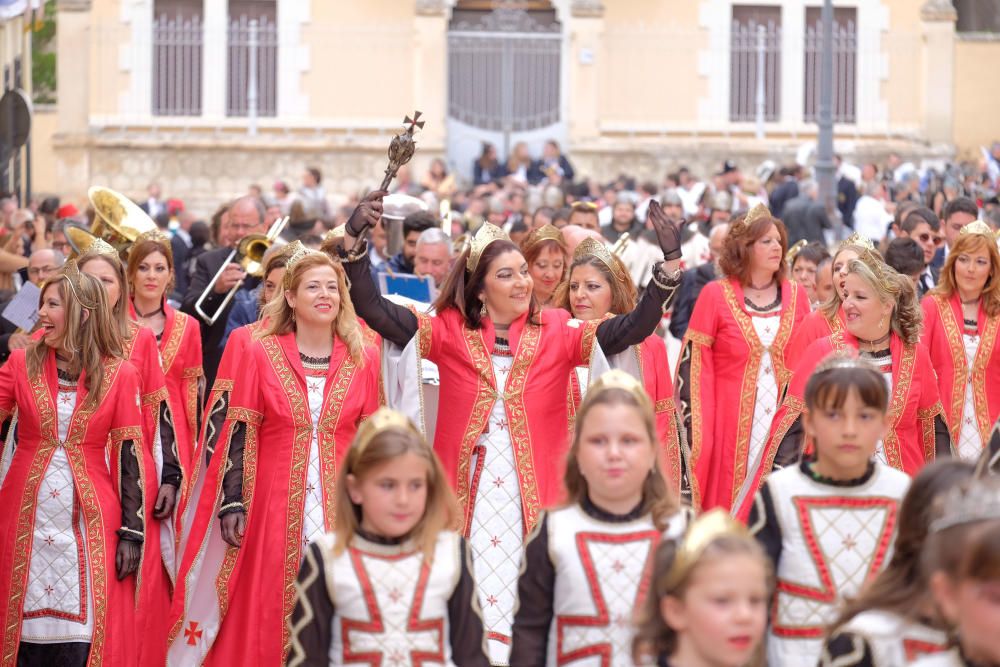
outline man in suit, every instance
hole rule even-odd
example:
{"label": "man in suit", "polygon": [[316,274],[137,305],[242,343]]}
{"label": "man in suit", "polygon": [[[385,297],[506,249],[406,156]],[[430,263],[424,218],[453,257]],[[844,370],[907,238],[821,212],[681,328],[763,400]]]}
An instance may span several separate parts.
{"label": "man in suit", "polygon": [[148,185],[147,190],[147,198],[143,201],[139,203],[139,207],[153,219],[161,213],[166,212],[166,205],[161,198],[161,189],[158,183],[153,182]]}
{"label": "man in suit", "polygon": [[686,270],[683,274],[670,319],[669,330],[676,339],[682,339],[686,332],[697,299],[704,286],[722,276],[718,268],[718,259],[722,251],[725,239],[729,231],[729,223],[718,223],[709,231],[709,247],[711,255],[711,260],[694,268]]}
{"label": "man in suit", "polygon": [[906,214],[899,226],[899,237],[904,238],[911,238],[919,244],[924,253],[924,268],[917,279],[918,295],[921,298],[937,284],[940,270],[932,265],[933,260],[936,252],[944,243],[939,219],[930,208],[918,207]]}
{"label": "man in suit", "polygon": [[818,187],[816,182],[809,180],[801,183],[799,187],[800,194],[785,204],[782,219],[787,229],[789,247],[802,239],[808,242],[824,242],[823,230],[831,228],[832,224],[822,203],[817,202]]}
{"label": "man in suit", "polygon": [[[42,248],[32,252],[29,258],[27,270],[28,280],[36,286],[41,287],[43,283],[57,272],[64,263],[65,259],[61,252],[49,248]],[[31,341],[29,333],[21,331],[16,325],[1,317],[0,318],[0,362],[5,361],[12,350],[27,347]],[[10,303],[10,299],[0,303],[0,313],[2,313]]]}
{"label": "man in suit", "polygon": [[[228,257],[233,248],[247,235],[253,233],[266,233],[265,224],[266,211],[262,202],[254,197],[246,196],[235,201],[230,208],[225,228],[220,231],[220,238],[228,245],[199,255],[195,261],[195,267],[180,310],[200,320],[203,346],[203,365],[209,388],[213,385],[222,353],[221,342],[224,336],[228,315],[233,305],[232,299],[213,324],[209,325],[201,315],[196,312],[195,304]],[[202,305],[202,310],[211,317],[220,307],[227,293],[242,279],[245,287],[253,288],[259,283],[259,279],[247,275],[238,263],[230,263],[225,269]]]}

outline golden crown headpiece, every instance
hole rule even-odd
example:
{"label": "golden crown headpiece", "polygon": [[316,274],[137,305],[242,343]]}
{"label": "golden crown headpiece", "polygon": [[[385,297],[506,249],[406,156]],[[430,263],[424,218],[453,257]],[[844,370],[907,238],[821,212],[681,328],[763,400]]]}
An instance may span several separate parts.
{"label": "golden crown headpiece", "polygon": [[155,229],[142,233],[137,236],[134,243],[130,246],[129,250],[139,244],[148,241],[152,241],[160,244],[165,248],[165,252],[171,264],[173,263],[172,247],[170,237],[166,233],[159,229]]}
{"label": "golden crown headpiece", "polygon": [[523,247],[525,251],[537,244],[543,241],[549,240],[557,242],[565,251],[566,246],[560,230],[549,222],[541,227],[530,232],[524,242]]}
{"label": "golden crown headpiece", "polygon": [[586,256],[590,256],[594,257],[606,265],[616,279],[621,282],[625,282],[627,277],[621,265],[604,242],[592,237],[587,237],[577,245],[572,256],[574,261]]}
{"label": "golden crown headpiece", "polygon": [[734,225],[734,229],[738,229],[750,226],[750,225],[760,219],[771,216],[769,208],[762,203],[758,203],[749,210],[743,218]]}
{"label": "golden crown headpiece", "polygon": [[800,239],[788,249],[785,256],[785,260],[790,266],[795,263],[795,260],[802,249],[806,247],[809,242],[805,239]]}
{"label": "golden crown headpiece", "polygon": [[352,449],[355,453],[355,457],[360,456],[371,441],[379,434],[391,429],[407,431],[422,437],[419,431],[410,419],[402,413],[387,407],[381,407],[359,425]]}
{"label": "golden crown headpiece", "polygon": [[749,539],[749,534],[745,526],[722,509],[716,508],[703,514],[693,522],[677,548],[675,558],[663,582],[662,590],[672,590],[686,578],[709,546],[720,538],[731,536]]}
{"label": "golden crown headpiece", "polygon": [[839,244],[837,252],[838,252],[846,247],[853,246],[867,249],[873,252],[875,251],[875,247],[871,239],[856,232],[845,239]]}
{"label": "golden crown headpiece", "polygon": [[466,267],[469,273],[475,272],[483,253],[488,246],[495,241],[504,240],[509,241],[509,237],[501,228],[489,223],[483,223],[480,227],[471,241],[471,248]]}
{"label": "golden crown headpiece", "polygon": [[819,363],[813,372],[813,375],[837,369],[846,369],[869,370],[873,372],[878,372],[874,365],[869,361],[847,351],[831,353]]}
{"label": "golden crown headpiece", "polygon": [[[74,258],[66,261],[62,270],[62,275],[66,276],[66,282],[72,292],[74,297],[85,310],[95,310],[98,306],[98,302],[85,297],[82,285],[82,274],[79,269],[78,263]],[[44,284],[42,292],[44,293]]]}
{"label": "golden crown headpiece", "polygon": [[290,289],[291,285],[292,269],[299,261],[308,256],[314,254],[323,254],[316,250],[311,249],[303,245],[300,241],[296,240],[288,244],[286,251],[289,255],[285,265],[286,270],[283,279],[283,285],[284,289]]}
{"label": "golden crown headpiece", "polygon": [[627,372],[619,369],[613,369],[601,375],[589,386],[585,395],[585,400],[594,398],[604,391],[612,389],[622,390],[632,394],[641,405],[652,410],[652,402],[645,390],[642,382]]}
{"label": "golden crown headpiece", "polygon": [[857,260],[866,266],[874,275],[880,289],[884,292],[895,295],[898,291],[898,286],[892,282],[891,276],[898,275],[894,269],[885,263],[879,255],[873,250],[865,248]]}
{"label": "golden crown headpiece", "polygon": [[346,224],[342,224],[335,227],[326,233],[323,240],[327,240],[345,238],[346,232]]}
{"label": "golden crown headpiece", "polygon": [[996,235],[989,225],[981,220],[975,220],[975,221],[962,227],[959,233],[961,235],[980,234],[992,240],[996,240]]}
{"label": "golden crown headpiece", "polygon": [[929,532],[935,533],[960,525],[996,520],[1000,520],[1000,487],[995,478],[986,477],[984,478],[975,478],[945,491],[935,502],[935,517],[929,525]]}

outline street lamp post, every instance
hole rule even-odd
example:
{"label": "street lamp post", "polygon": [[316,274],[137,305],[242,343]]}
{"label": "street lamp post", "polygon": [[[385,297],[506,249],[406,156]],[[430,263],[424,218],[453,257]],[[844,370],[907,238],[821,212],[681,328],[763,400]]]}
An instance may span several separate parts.
{"label": "street lamp post", "polygon": [[820,199],[835,225],[835,230],[839,236],[841,223],[836,206],[836,189],[833,144],[833,118],[832,101],[833,79],[833,13],[832,0],[825,0],[821,11],[822,41],[820,83],[820,95],[818,119],[818,141],[816,171]]}

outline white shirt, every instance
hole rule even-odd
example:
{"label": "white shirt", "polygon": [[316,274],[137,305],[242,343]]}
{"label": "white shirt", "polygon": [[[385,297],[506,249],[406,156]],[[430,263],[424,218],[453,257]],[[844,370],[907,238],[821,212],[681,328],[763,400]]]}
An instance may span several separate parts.
{"label": "white shirt", "polygon": [[887,212],[883,202],[865,194],[857,202],[853,215],[855,232],[876,242],[880,241],[885,237],[888,225],[892,222],[893,216]]}

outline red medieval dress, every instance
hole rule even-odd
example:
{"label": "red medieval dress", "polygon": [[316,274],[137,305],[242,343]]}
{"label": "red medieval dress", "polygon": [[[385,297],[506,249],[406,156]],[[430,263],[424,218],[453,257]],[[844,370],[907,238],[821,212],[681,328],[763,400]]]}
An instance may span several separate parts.
{"label": "red medieval dress", "polygon": [[[49,350],[41,375],[29,378],[24,350],[15,350],[0,371],[0,421],[8,420],[16,404],[19,414],[18,445],[0,495],[0,579],[0,598],[5,606],[0,661],[2,667],[23,663],[44,662],[59,664],[83,664],[89,655],[89,665],[138,665],[134,613],[135,579],[131,576],[119,582],[116,575],[116,551],[120,539],[142,541],[144,533],[142,468],[140,457],[142,433],[139,400],[140,382],[135,367],[119,359],[105,360],[101,402],[86,406],[85,376],[64,385],[58,381],[54,351]],[[40,645],[49,645],[46,651],[31,657]]]}
{"label": "red medieval dress", "polygon": [[[195,514],[185,549],[170,619],[168,665],[284,665],[289,645],[289,618],[295,602],[294,585],[305,544],[333,528],[335,492],[338,464],[353,440],[358,424],[377,409],[380,367],[377,341],[373,335],[366,336],[363,365],[353,361],[345,343],[335,338],[328,370],[318,373],[304,369],[293,333],[267,336],[249,342],[241,356],[239,373],[217,399],[227,406],[224,415],[215,409],[206,420],[206,446],[215,450],[199,484],[202,492],[193,500]],[[218,517],[232,511],[246,511],[246,528],[240,548],[223,542]],[[240,338],[231,337],[229,345],[239,344]]]}
{"label": "red medieval dress", "polygon": [[533,323],[525,313],[510,324],[507,339],[498,338],[492,320],[484,318],[480,329],[471,329],[458,309],[449,308],[432,316],[399,306],[381,297],[371,278],[367,254],[343,264],[351,285],[351,297],[359,316],[386,339],[404,349],[414,339],[418,348],[418,358],[426,358],[439,366],[440,392],[434,444],[464,511],[465,535],[469,540],[492,664],[507,664],[523,539],[535,526],[542,508],[560,503],[564,494],[562,485],[569,430],[569,378],[577,366],[589,366],[597,342],[612,356],[642,342],[654,329],[675,292],[677,279],[663,287],[651,281],[635,311],[602,321],[579,321],[560,308],[541,311]]}
{"label": "red medieval dress", "polygon": [[796,329],[786,349],[786,366],[791,369],[795,369],[805,350],[815,341],[844,331],[845,325],[845,318],[842,306],[838,308],[836,316],[833,320],[828,319],[822,307],[808,314]]}
{"label": "red medieval dress", "polygon": [[989,440],[990,429],[1000,415],[1000,348],[997,344],[997,335],[1000,328],[1000,316],[987,316],[980,301],[976,323],[965,323],[960,298],[956,292],[950,299],[937,294],[927,296],[922,301],[924,316],[921,344],[926,347],[936,374],[945,420],[949,427],[954,455],[966,461],[977,462]]}
{"label": "red medieval dress", "polygon": [[761,469],[769,467],[769,462],[763,455],[769,427],[791,375],[786,359],[789,343],[801,322],[810,312],[805,290],[794,282],[784,281],[780,284],[780,305],[766,312],[757,312],[746,307],[742,287],[737,279],[724,278],[705,285],[695,306],[683,343],[675,384],[684,415],[695,479],[703,510],[720,507],[729,511],[739,506],[744,498],[752,499],[751,482]]}
{"label": "red medieval dress", "polygon": [[[883,372],[890,390],[888,413],[890,421],[888,432],[877,448],[876,458],[883,463],[913,476],[937,455],[949,456],[950,439],[944,422],[934,369],[926,349],[920,344],[907,344],[893,331],[890,340],[890,356],[881,357],[892,366],[881,364],[879,357],[872,360]],[[858,351],[859,341],[845,330],[841,334],[816,341],[806,350],[790,382],[783,402],[773,422],[765,452],[769,460],[779,466],[786,466],[795,462],[812,448],[804,440],[800,417],[804,409],[805,388],[811,374],[821,361],[835,351]],[[738,516],[745,520],[753,503],[753,494],[740,507]],[[768,465],[754,478],[754,493],[759,489],[768,471]]]}

